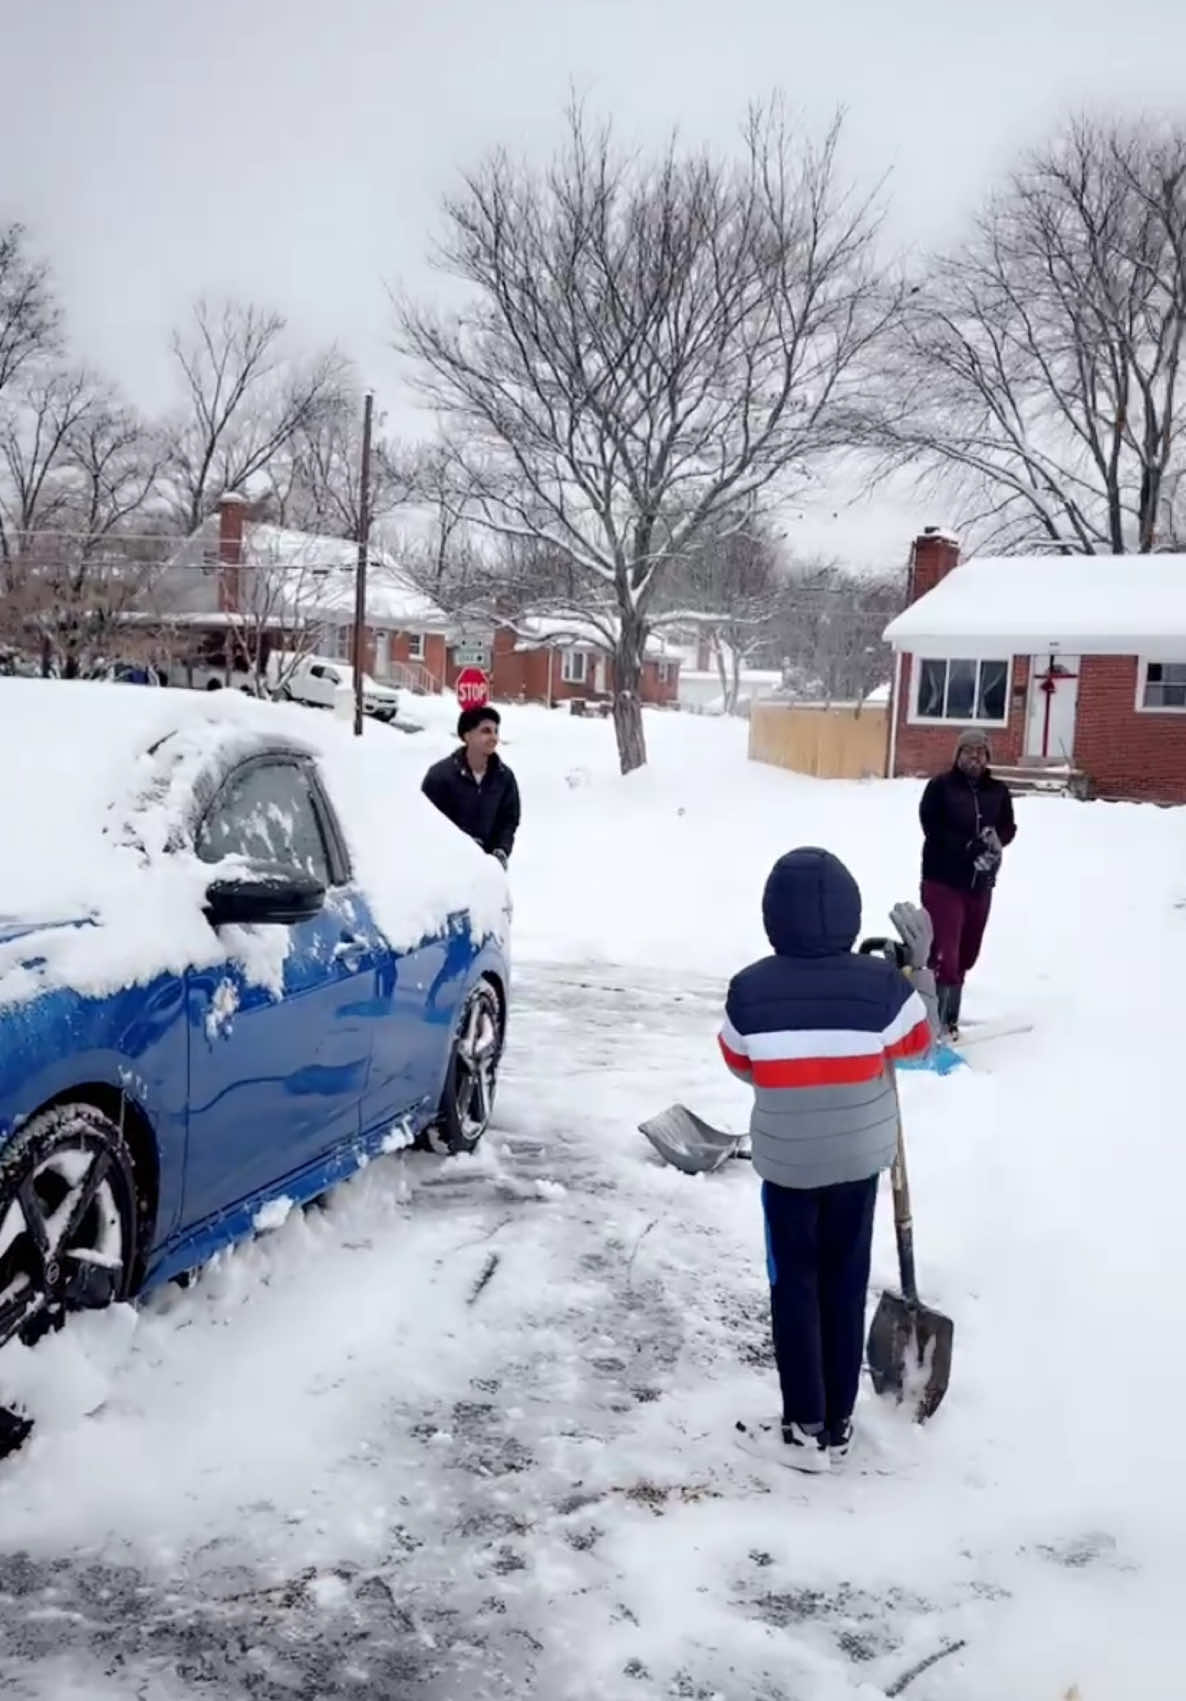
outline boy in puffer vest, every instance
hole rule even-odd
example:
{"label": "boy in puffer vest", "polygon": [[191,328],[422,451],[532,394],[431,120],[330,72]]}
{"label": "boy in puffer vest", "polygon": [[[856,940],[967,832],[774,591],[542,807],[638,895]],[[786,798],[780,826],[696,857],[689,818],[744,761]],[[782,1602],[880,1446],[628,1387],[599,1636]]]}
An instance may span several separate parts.
{"label": "boy in puffer vest", "polygon": [[932,932],[927,913],[908,903],[896,905],[890,916],[904,943],[912,978],[883,957],[853,953],[862,918],[858,883],[840,860],[821,848],[800,848],[781,857],[768,878],[763,897],[763,922],[774,953],[742,970],[729,987],[720,1044],[728,1068],[755,1090],[750,1132],[753,1166],[762,1182],[774,1347],[782,1397],[781,1431],[738,1424],[740,1442],[799,1470],[824,1471],[848,1452],[863,1355],[865,1308],[878,1177],[894,1160],[899,1131],[894,1062],[927,1055],[938,1025],[933,977],[926,967]]}

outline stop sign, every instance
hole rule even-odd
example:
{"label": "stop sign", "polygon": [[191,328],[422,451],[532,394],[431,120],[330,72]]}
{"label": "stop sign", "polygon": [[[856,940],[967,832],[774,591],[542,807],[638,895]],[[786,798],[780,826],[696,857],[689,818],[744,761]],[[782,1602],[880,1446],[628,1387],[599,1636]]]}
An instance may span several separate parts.
{"label": "stop sign", "polygon": [[476,667],[466,667],[458,675],[455,688],[460,708],[465,709],[485,706],[489,699],[489,684],[487,676],[484,671]]}

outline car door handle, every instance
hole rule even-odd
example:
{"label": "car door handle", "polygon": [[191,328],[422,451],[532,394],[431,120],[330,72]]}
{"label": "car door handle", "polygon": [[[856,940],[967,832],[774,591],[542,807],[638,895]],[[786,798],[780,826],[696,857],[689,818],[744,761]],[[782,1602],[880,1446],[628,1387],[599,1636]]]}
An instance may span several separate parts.
{"label": "car door handle", "polygon": [[333,955],[335,961],[340,962],[350,969],[357,969],[364,960],[368,949],[366,941],[354,935],[344,934],[334,948]]}

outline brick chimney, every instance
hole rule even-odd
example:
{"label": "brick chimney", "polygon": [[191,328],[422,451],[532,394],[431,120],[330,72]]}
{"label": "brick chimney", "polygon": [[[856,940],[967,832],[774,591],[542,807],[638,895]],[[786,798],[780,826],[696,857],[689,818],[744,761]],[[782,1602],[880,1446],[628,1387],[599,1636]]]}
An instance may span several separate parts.
{"label": "brick chimney", "polygon": [[228,492],[220,498],[218,510],[219,532],[218,538],[219,584],[219,612],[239,612],[241,599],[241,568],[244,558],[243,545],[248,506],[246,499],[236,493]]}
{"label": "brick chimney", "polygon": [[908,583],[908,601],[913,603],[932,589],[958,565],[960,560],[960,545],[957,539],[935,526],[928,526],[915,540],[911,549]]}

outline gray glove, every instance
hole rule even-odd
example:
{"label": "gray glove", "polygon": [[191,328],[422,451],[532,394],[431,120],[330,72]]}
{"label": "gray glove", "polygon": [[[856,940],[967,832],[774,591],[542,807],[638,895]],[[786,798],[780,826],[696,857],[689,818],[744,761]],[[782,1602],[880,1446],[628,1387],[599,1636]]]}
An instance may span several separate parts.
{"label": "gray glove", "polygon": [[917,969],[926,968],[933,940],[933,926],[930,918],[925,910],[911,903],[904,901],[895,905],[890,912],[890,920],[906,947],[910,964]]}
{"label": "gray glove", "polygon": [[973,867],[981,873],[994,876],[1001,865],[1003,854],[1003,846],[995,829],[988,827],[981,831],[979,838],[982,849],[974,860]]}

